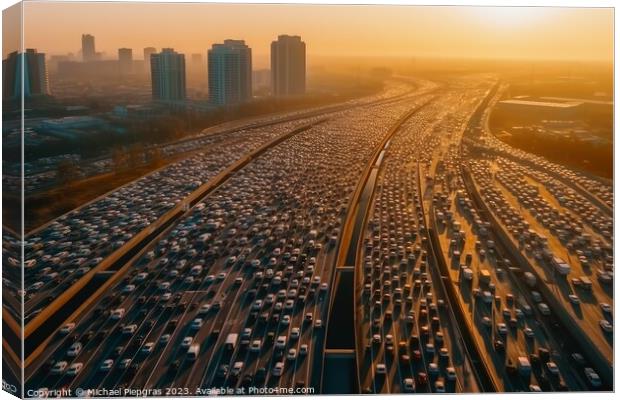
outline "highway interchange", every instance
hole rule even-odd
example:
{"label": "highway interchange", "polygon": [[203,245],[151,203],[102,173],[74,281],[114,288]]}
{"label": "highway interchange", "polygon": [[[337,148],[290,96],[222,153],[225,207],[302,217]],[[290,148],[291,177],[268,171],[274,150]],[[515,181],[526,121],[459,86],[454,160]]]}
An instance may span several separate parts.
{"label": "highway interchange", "polygon": [[[357,393],[609,390],[612,359],[613,299],[608,277],[613,280],[612,191],[605,183],[508,147],[493,137],[484,123],[502,88],[494,75],[473,75],[439,80],[396,81],[379,95],[335,108],[203,136],[186,158],[104,195],[26,236],[25,293],[18,292],[18,282],[2,281],[15,297],[23,294],[27,336],[50,332],[26,351],[26,389],[92,389],[86,395],[102,395],[101,389],[164,390],[163,395],[200,395],[213,388],[298,387],[297,393],[322,393],[325,339],[334,287],[334,270],[345,244],[355,247],[354,319]],[[571,267],[567,277],[559,274],[552,257],[560,257]],[[363,220],[351,224],[351,206],[362,207]],[[18,257],[4,240],[3,261]],[[71,312],[56,312],[73,303],[62,295],[79,299]],[[578,327],[570,338],[562,333],[569,323]],[[19,320],[19,307],[13,304],[13,318]],[[101,291],[88,286],[98,278]]]}

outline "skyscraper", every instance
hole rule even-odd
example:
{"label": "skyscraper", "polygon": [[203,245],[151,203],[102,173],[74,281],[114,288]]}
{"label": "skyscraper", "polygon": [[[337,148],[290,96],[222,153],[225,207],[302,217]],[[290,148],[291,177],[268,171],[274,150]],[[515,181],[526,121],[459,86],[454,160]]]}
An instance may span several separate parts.
{"label": "skyscraper", "polygon": [[3,61],[3,99],[10,99],[20,97],[22,92],[22,81],[21,77],[22,71],[22,61],[24,74],[23,87],[24,97],[43,95],[47,95],[50,93],[49,88],[48,75],[44,53],[39,53],[34,49],[27,49],[25,53],[12,52]]}
{"label": "skyscraper", "polygon": [[247,46],[243,40],[225,40],[223,44],[214,44],[208,52],[208,76],[209,98],[212,103],[219,105],[229,105],[238,104],[252,99],[252,60],[251,49]]}
{"label": "skyscraper", "polygon": [[277,41],[273,41],[271,45],[271,63],[272,85],[272,94],[278,96],[300,95],[305,93],[306,81],[306,46],[299,36],[279,35]]}
{"label": "skyscraper", "polygon": [[128,48],[119,48],[118,51],[119,71],[123,74],[127,74],[133,72],[133,60],[132,49]]}
{"label": "skyscraper", "polygon": [[147,47],[143,49],[144,61],[144,66],[147,71],[150,71],[150,60],[151,54],[157,53],[157,49],[153,47]]}
{"label": "skyscraper", "polygon": [[154,100],[169,102],[180,101],[186,99],[186,83],[185,58],[183,54],[179,54],[170,48],[165,48],[159,53],[151,54],[150,58],[152,89],[152,95]]}
{"label": "skyscraper", "polygon": [[95,48],[95,39],[93,35],[87,34],[82,34],[82,55],[83,61],[93,61],[97,59]]}

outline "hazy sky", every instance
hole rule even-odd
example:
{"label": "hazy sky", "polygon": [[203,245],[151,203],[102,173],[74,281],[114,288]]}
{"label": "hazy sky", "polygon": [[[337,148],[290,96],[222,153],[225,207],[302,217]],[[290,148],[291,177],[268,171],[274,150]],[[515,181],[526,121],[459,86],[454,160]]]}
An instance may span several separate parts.
{"label": "hazy sky", "polygon": [[107,57],[115,57],[118,47],[134,48],[134,58],[141,59],[144,46],[171,47],[185,53],[205,53],[211,44],[229,38],[244,39],[253,50],[255,67],[267,67],[270,42],[279,34],[300,34],[306,43],[310,64],[313,55],[435,57],[545,58],[613,60],[613,10],[609,8],[529,8],[409,6],[249,5],[222,4],[58,3],[27,2],[24,9],[25,45],[50,54],[76,52],[80,49],[82,32],[96,36],[96,50],[105,52]]}

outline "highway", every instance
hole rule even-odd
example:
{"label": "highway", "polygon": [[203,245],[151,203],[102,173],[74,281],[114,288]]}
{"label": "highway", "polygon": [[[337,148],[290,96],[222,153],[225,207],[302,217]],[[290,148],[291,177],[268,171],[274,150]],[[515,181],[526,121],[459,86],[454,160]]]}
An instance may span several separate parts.
{"label": "highway", "polygon": [[[205,388],[246,378],[256,383],[261,379],[272,387],[282,382],[306,387],[313,379],[309,367],[321,346],[321,333],[326,316],[325,298],[329,289],[333,239],[327,232],[338,229],[339,216],[360,168],[350,168],[363,162],[385,126],[381,121],[393,118],[406,110],[411,99],[386,106],[372,106],[335,115],[330,121],[293,136],[252,161],[199,203],[150,250],[145,249],[128,276],[112,290],[116,293],[126,292],[124,296],[106,296],[92,312],[81,318],[71,334],[57,339],[58,343],[41,359],[81,363],[85,368],[77,377],[55,376],[38,367],[29,380],[40,387],[58,387],[107,388],[127,385],[145,387],[167,387],[171,382]],[[255,357],[240,340],[230,352],[222,345],[230,333],[242,334],[245,328],[251,328],[250,341],[262,340],[261,348]],[[192,333],[194,343],[200,344],[200,354],[196,363],[189,363],[180,342]],[[107,313],[120,308],[126,309],[121,320],[91,317],[93,313]],[[204,304],[214,307],[206,313],[196,333],[190,327]],[[67,357],[67,348],[77,341],[86,344],[77,356]],[[120,368],[121,374],[99,370],[103,362],[112,356],[115,362],[112,372]],[[185,271],[196,263],[202,267],[202,272],[189,282]],[[129,336],[107,335],[121,325],[133,331]],[[274,368],[279,361],[296,366],[280,375]],[[279,336],[286,336],[283,351],[274,351],[273,347]],[[159,345],[164,329],[171,329],[169,339],[163,346]],[[238,360],[245,360],[243,370],[237,376],[233,370]],[[260,304],[254,313],[247,313],[257,299],[272,302]],[[302,343],[307,350],[307,355],[288,355],[293,348],[300,354]],[[151,342],[158,344],[148,353],[141,349]],[[140,304],[161,304],[162,312]],[[350,175],[339,173],[344,165],[349,166]],[[300,338],[294,339],[293,328],[300,328]],[[103,332],[104,340],[90,342]],[[148,274],[137,283],[136,277],[142,273]],[[176,326],[166,328],[173,318]],[[365,140],[358,141],[361,131]],[[133,376],[139,368],[140,377]],[[297,175],[285,174],[296,170]],[[358,125],[358,133],[351,129]]]}
{"label": "highway", "polygon": [[[196,138],[201,144],[184,159],[104,195],[45,226],[27,238],[26,259],[38,260],[28,268],[26,298],[26,389],[82,388],[100,396],[105,390],[122,389],[179,396],[214,394],[223,388],[241,394],[259,388],[276,391],[287,387],[296,394],[356,392],[361,393],[466,393],[489,392],[609,390],[612,351],[613,295],[606,280],[613,277],[612,218],[608,211],[613,194],[604,182],[508,147],[488,131],[488,115],[506,88],[494,74],[475,74],[432,81],[394,82],[381,95],[326,110],[301,112],[295,117],[221,127]],[[6,244],[3,257],[16,257]],[[108,236],[97,248],[91,242]]]}

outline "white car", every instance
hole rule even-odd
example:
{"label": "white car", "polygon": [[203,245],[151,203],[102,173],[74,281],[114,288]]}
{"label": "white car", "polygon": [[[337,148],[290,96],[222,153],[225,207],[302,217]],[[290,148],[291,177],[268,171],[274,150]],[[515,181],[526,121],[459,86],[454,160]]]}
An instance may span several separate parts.
{"label": "white car", "polygon": [[83,363],[74,363],[70,365],[66,372],[67,375],[70,376],[75,376],[79,374],[83,367]]}
{"label": "white car", "polygon": [[551,314],[551,312],[547,304],[542,302],[537,304],[540,312],[544,315],[547,316]]}
{"label": "white car", "polygon": [[413,379],[411,378],[406,378],[403,380],[403,384],[404,392],[410,393],[415,392],[415,384]]}
{"label": "white car", "polygon": [[66,361],[59,361],[53,366],[50,372],[53,375],[58,375],[62,374],[65,370],[67,368],[68,364]]}
{"label": "white car", "polygon": [[73,343],[67,352],[67,356],[71,357],[75,357],[79,355],[82,349],[82,345],[80,342],[77,342]]}
{"label": "white car", "polygon": [[107,359],[103,361],[99,369],[99,370],[103,372],[107,372],[111,370],[114,363],[114,360],[110,359]]}
{"label": "white car", "polygon": [[153,342],[148,342],[142,347],[141,352],[145,354],[150,354],[153,350],[155,346],[155,343]]}
{"label": "white car", "polygon": [[63,335],[67,335],[75,328],[76,324],[72,322],[66,324],[61,328],[59,332]]}
{"label": "white car", "polygon": [[192,322],[190,328],[194,330],[197,330],[201,328],[203,324],[203,322],[202,318],[195,318]]}
{"label": "white car", "polygon": [[611,323],[609,321],[605,320],[601,320],[600,319],[599,324],[603,330],[607,333],[612,333],[613,331],[613,327]]}
{"label": "white car", "polygon": [[188,348],[192,345],[193,341],[193,337],[187,336],[182,340],[181,345],[182,348]]}
{"label": "white car", "polygon": [[381,363],[379,364],[377,364],[376,371],[377,374],[381,375],[385,375],[387,372],[387,368],[385,364]]}
{"label": "white car", "polygon": [[113,320],[119,320],[123,317],[125,313],[125,309],[124,308],[120,308],[118,309],[112,310],[112,312],[110,314],[110,318]]}

